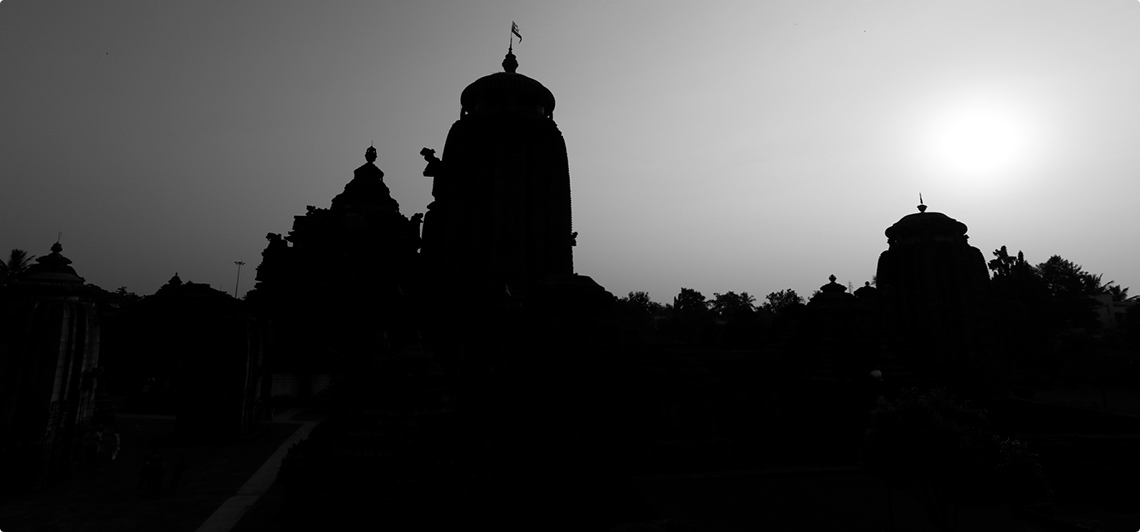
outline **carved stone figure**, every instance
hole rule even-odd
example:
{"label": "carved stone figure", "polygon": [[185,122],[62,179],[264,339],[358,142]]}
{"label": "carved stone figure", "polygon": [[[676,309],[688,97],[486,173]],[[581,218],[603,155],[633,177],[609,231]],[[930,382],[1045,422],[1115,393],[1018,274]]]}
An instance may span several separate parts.
{"label": "carved stone figure", "polygon": [[439,158],[435,156],[435,150],[424,147],[420,153],[428,164],[422,174],[427,177],[440,177],[442,174],[442,162]]}

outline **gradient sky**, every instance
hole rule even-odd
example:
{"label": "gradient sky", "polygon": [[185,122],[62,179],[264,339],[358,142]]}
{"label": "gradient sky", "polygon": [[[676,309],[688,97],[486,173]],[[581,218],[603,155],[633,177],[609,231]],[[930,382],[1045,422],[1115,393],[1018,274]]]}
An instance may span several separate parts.
{"label": "gradient sky", "polygon": [[558,99],[554,117],[568,144],[576,232],[575,267],[617,295],[640,289],[667,303],[684,286],[704,292],[746,291],[758,297],[790,286],[806,297],[833,273],[844,283],[869,281],[887,244],[883,230],[915,209],[920,191],[929,207],[968,224],[971,242],[987,256],[1003,244],[1037,264],[1056,253],[1140,294],[1140,6],[1136,0],[569,2],[196,1],[192,2],[3,0],[0,8],[0,252],[16,247],[43,256],[61,231],[64,253],[88,282],[149,295],[174,274],[232,292],[238,259],[243,261],[241,293],[251,288],[267,232],[286,233],[308,204],[328,208],[374,140],[387,182],[405,215],[423,211],[432,198],[419,148],[442,149],[465,85],[500,68],[512,19],[520,24],[519,72],[542,82]]}

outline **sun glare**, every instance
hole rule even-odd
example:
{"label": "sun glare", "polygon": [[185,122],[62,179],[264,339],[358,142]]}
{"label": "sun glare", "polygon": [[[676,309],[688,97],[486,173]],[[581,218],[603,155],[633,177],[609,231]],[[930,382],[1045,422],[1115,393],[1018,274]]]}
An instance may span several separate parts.
{"label": "sun glare", "polygon": [[931,120],[928,138],[924,141],[931,157],[931,162],[939,169],[956,177],[969,179],[1006,177],[1023,169],[1030,160],[1031,128],[1015,107],[991,103],[970,102],[948,108]]}

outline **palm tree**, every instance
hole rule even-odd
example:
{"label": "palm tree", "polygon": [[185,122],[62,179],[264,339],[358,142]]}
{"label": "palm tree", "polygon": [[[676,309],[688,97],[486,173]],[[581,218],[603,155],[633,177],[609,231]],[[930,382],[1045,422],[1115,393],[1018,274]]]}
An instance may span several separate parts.
{"label": "palm tree", "polygon": [[1128,294],[1129,288],[1117,285],[1110,281],[1105,287],[1105,293],[1111,294],[1113,302],[1124,302],[1129,299]]}
{"label": "palm tree", "polygon": [[6,282],[9,279],[14,278],[24,273],[28,268],[34,256],[29,256],[26,251],[19,249],[12,249],[9,258],[6,262],[0,260],[0,283]]}

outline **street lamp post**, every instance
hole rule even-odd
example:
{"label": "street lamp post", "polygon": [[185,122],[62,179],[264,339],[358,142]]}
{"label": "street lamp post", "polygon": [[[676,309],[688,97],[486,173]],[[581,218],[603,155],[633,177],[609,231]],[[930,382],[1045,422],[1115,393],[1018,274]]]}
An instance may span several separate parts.
{"label": "street lamp post", "polygon": [[240,272],[241,266],[245,264],[243,261],[235,261],[234,264],[238,265],[237,274],[237,279],[235,282],[235,290],[234,295],[235,299],[237,298],[238,288],[240,281]]}

